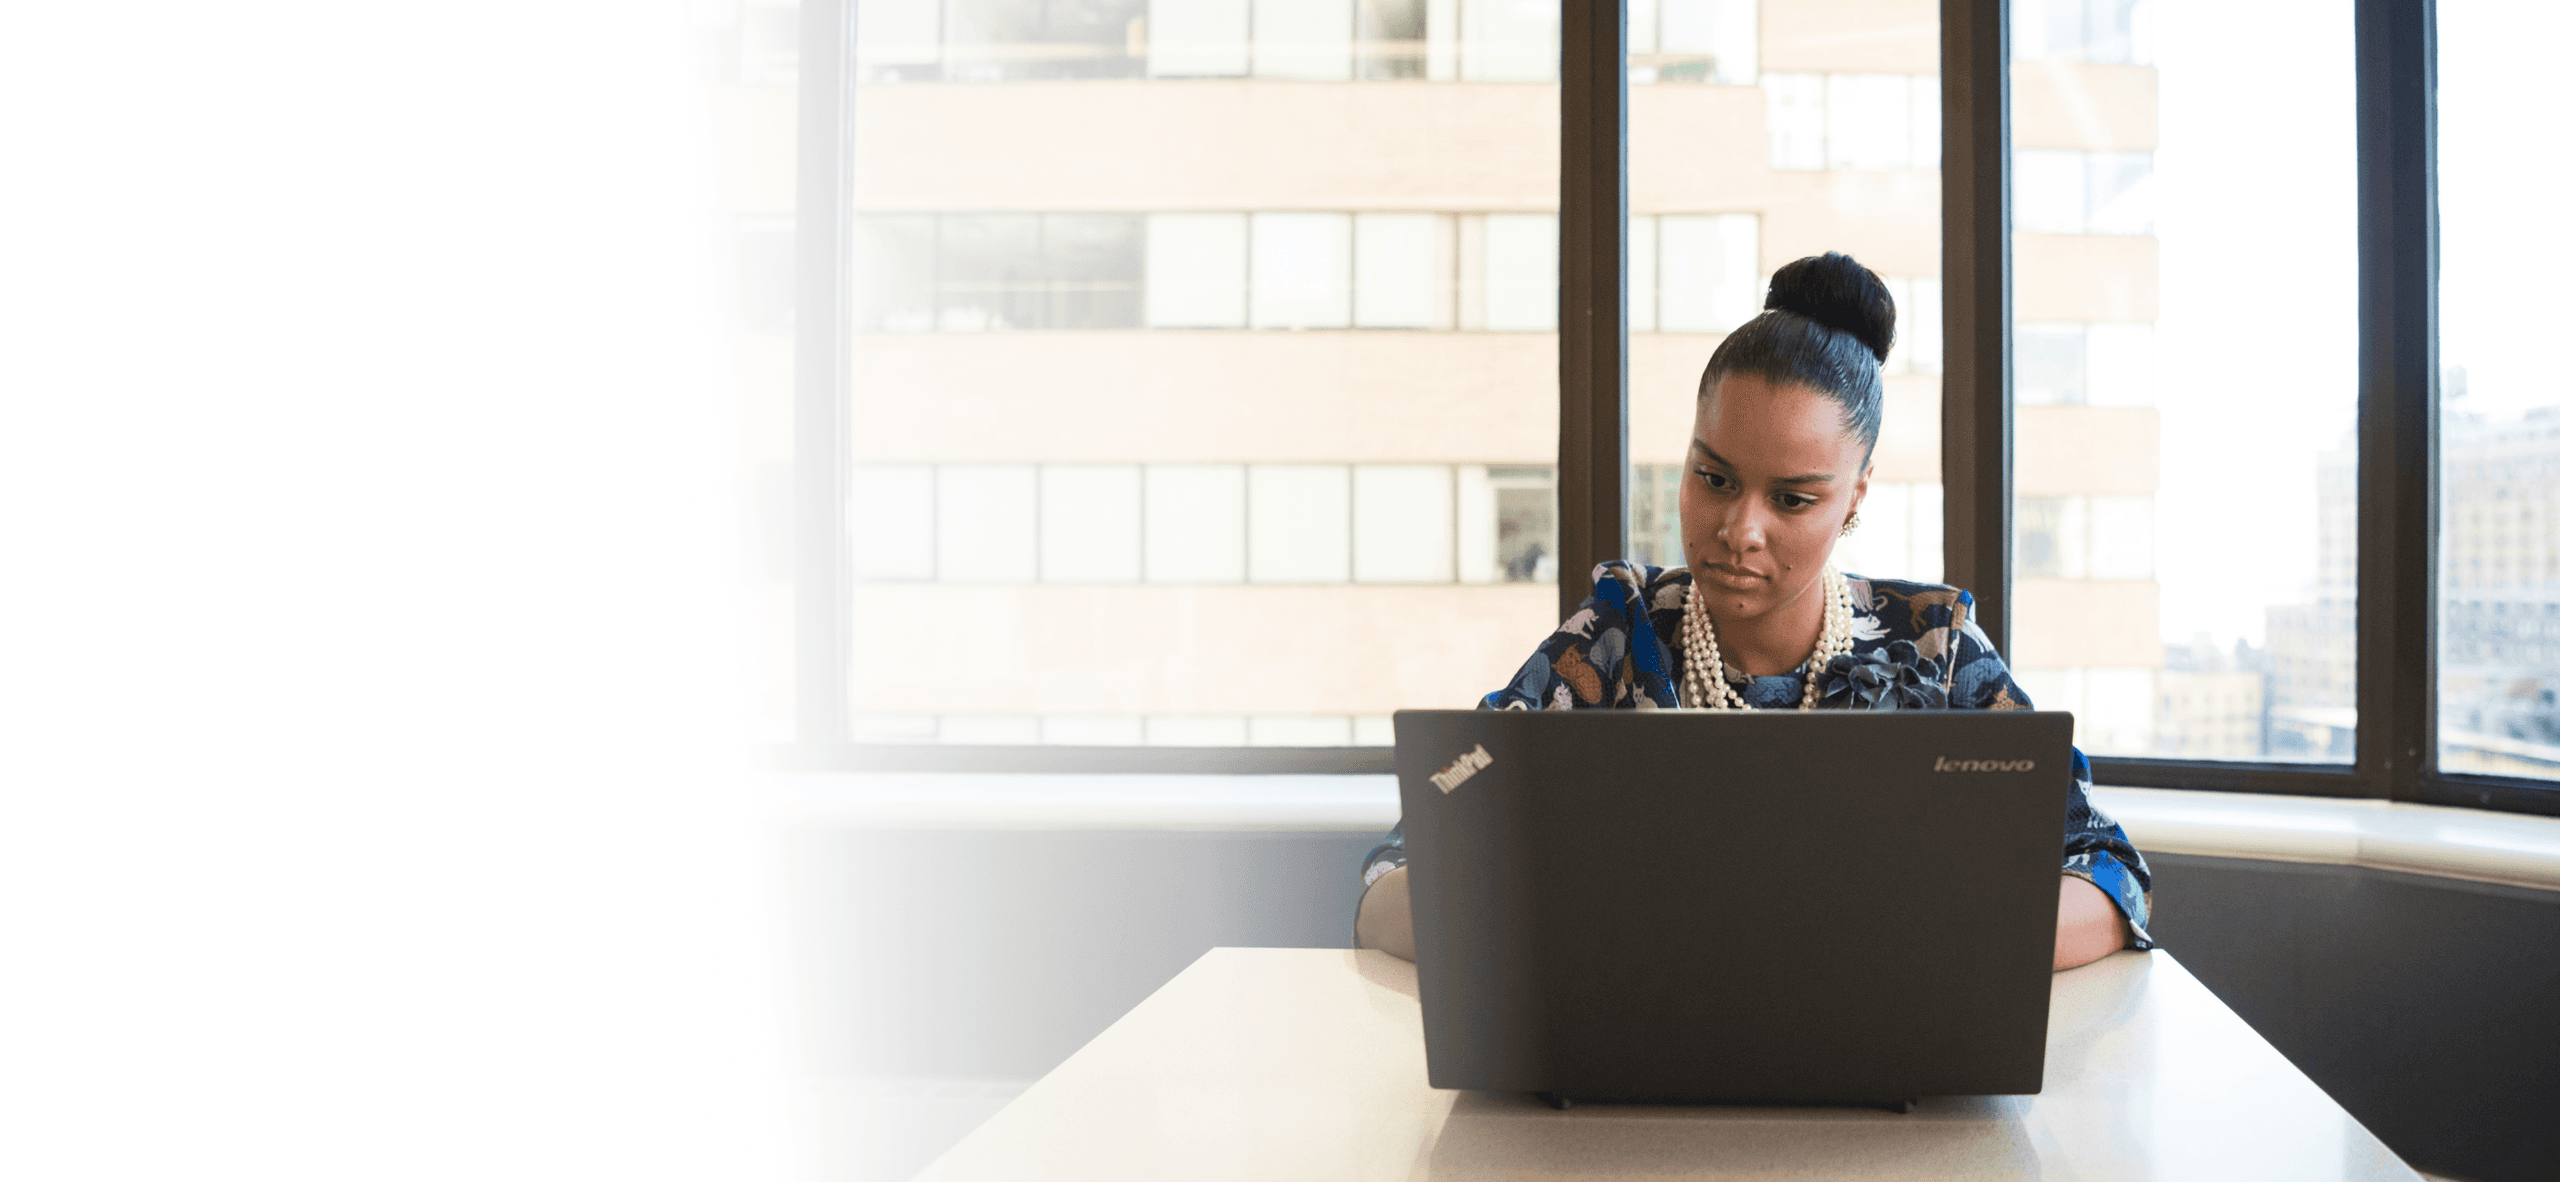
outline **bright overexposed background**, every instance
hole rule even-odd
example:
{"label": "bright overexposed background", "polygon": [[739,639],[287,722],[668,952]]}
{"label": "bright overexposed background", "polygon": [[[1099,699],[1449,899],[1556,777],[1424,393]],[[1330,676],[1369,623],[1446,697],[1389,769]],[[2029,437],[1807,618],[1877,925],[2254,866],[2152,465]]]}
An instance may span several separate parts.
{"label": "bright overexposed background", "polygon": [[2507,421],[2560,402],[2550,358],[2549,276],[2560,262],[2560,231],[2550,215],[2548,197],[2560,175],[2560,163],[2531,140],[2519,140],[2517,127],[2538,104],[2538,74],[2545,67],[2534,51],[2560,34],[2560,10],[2545,6],[2459,0],[2439,5],[2439,150],[2442,359],[2465,370],[2465,392],[2447,411]]}
{"label": "bright overexposed background", "polygon": [[756,1178],[777,1168],[763,834],[738,788],[730,600],[738,584],[730,407],[710,356],[715,313],[700,120],[675,4],[528,0],[412,6],[144,3],[0,8],[0,893],[0,1176],[15,1178]]}
{"label": "bright overexposed background", "polygon": [[2318,453],[2351,442],[2357,397],[2357,275],[2353,7],[2342,0],[2167,0],[2153,4],[2160,125],[2155,182],[2161,275],[2157,366],[2162,468],[2155,517],[2162,636],[2181,641],[2201,632],[2225,650],[2237,639],[2264,646],[2267,607],[2315,599]]}

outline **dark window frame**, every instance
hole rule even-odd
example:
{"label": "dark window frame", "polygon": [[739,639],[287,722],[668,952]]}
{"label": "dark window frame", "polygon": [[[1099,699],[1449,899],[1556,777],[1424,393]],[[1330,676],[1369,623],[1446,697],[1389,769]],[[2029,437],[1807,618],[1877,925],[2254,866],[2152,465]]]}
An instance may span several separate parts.
{"label": "dark window frame", "polygon": [[[2093,757],[2099,784],[2392,800],[2560,815],[2560,787],[2520,778],[2445,773],[2437,767],[2435,550],[2438,489],[2434,0],[2359,0],[2355,6],[2359,264],[2358,741],[2353,765]],[[845,426],[849,347],[852,37],[845,0],[803,0],[800,72],[797,364],[797,736],[780,763],[801,770],[1107,773],[1379,773],[1393,770],[1393,752],[1375,748],[1126,748],[857,745],[851,741]],[[1943,279],[1946,345],[1941,413],[1946,578],[1975,592],[1984,631],[2005,652],[2011,604],[2014,448],[2009,0],[1941,0]],[[1589,569],[1629,544],[1627,229],[1626,0],[1565,0],[1562,31],[1558,454],[1559,614],[1569,614],[1589,590]]]}

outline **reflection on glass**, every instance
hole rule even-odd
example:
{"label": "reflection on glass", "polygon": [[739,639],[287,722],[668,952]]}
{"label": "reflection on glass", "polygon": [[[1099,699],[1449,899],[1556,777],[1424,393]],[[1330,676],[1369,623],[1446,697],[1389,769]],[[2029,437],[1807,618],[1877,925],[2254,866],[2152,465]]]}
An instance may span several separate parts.
{"label": "reflection on glass", "polygon": [[2017,448],[2011,663],[2039,705],[2077,713],[2080,746],[2094,753],[2204,759],[2351,761],[2355,750],[2354,569],[2355,243],[2352,6],[2344,1],[2245,0],[2209,6],[2160,0],[2021,0],[2012,6],[2016,317],[2012,335]]}
{"label": "reflection on glass", "polygon": [[2533,54],[2535,43],[2560,32],[2560,15],[2547,8],[2443,0],[2438,4],[2439,122],[2438,180],[2441,257],[2441,355],[2438,550],[2438,764],[2444,771],[2560,779],[2560,383],[2554,383],[2545,345],[2550,325],[2545,279],[2560,262],[2546,207],[2554,171],[2548,152],[2519,150],[2514,113],[2534,108],[2544,67]]}

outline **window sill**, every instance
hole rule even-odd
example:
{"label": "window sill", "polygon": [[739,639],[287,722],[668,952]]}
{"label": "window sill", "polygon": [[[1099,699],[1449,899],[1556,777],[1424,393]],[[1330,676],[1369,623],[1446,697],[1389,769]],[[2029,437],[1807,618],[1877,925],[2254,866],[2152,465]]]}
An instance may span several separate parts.
{"label": "window sill", "polygon": [[2560,891],[2560,818],[2384,801],[2159,789],[2094,788],[2092,802],[2124,826],[2138,848],[2148,852],[2356,866]]}
{"label": "window sill", "polygon": [[[809,774],[774,775],[768,782],[779,813],[787,822],[877,829],[1170,830],[1384,833],[1398,818],[1397,784],[1388,775],[1269,775]],[[2560,818],[2379,801],[2100,786],[2091,796],[2147,852],[2357,866],[2560,891]]]}

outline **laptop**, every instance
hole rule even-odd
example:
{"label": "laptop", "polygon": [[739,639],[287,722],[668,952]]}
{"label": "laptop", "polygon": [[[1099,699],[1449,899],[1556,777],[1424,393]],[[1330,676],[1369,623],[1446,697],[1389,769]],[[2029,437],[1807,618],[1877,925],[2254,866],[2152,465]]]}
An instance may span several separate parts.
{"label": "laptop", "polygon": [[2072,716],[2063,712],[1718,712],[1398,711],[1395,735],[1430,1085],[1541,1094],[1560,1107],[1576,1102],[1878,1104],[1904,1109],[1920,1095],[2035,1093],[2041,1091],[2064,818],[2071,773]]}

